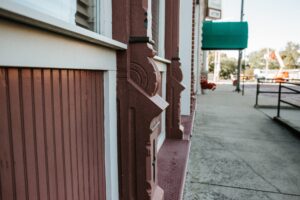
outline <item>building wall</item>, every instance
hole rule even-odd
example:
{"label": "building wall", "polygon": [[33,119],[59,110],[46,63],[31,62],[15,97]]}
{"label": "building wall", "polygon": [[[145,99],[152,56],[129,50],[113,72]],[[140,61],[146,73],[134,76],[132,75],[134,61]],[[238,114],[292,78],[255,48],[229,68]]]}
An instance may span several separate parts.
{"label": "building wall", "polygon": [[1,103],[0,116],[1,120],[0,129],[1,136],[0,167],[0,199],[74,199],[78,198],[93,199],[110,199],[115,200],[119,198],[118,185],[118,177],[116,111],[116,73],[117,67],[116,50],[127,49],[126,45],[99,34],[49,16],[45,13],[7,1],[1,1],[0,17],[0,83]]}
{"label": "building wall", "polygon": [[185,85],[185,89],[182,93],[181,114],[184,115],[190,115],[190,108],[191,100],[190,102],[191,88],[191,62],[192,40],[192,18],[193,0],[188,0],[184,1],[180,1],[180,29],[179,35],[180,33],[179,46],[179,54],[183,76],[183,81],[181,82]]}
{"label": "building wall", "polygon": [[0,52],[0,65],[9,67],[10,66],[50,68],[92,69],[111,70],[116,70],[116,54],[115,50],[105,47],[89,43],[69,37],[66,37],[60,34],[49,32],[49,31],[31,27],[23,24],[17,23],[4,19],[0,19],[0,41],[1,45]]}
{"label": "building wall", "polygon": [[[18,157],[18,167],[11,161],[14,159],[1,151],[0,198],[5,199],[4,193],[12,186],[12,195],[18,195],[18,199],[32,194],[43,195],[41,199],[54,196],[60,196],[55,199],[76,199],[75,191],[87,199],[97,199],[96,191],[98,187],[102,199],[114,200],[119,199],[164,199],[162,189],[158,186],[157,177],[156,156],[165,139],[183,139],[183,132],[180,115],[190,115],[192,35],[192,15],[193,1],[166,0],[160,1],[159,18],[159,35],[158,54],[161,58],[156,57],[151,44],[151,1],[129,0],[102,0],[99,8],[101,21],[96,33],[76,26],[73,18],[75,8],[68,6],[68,16],[61,21],[59,15],[48,12],[44,4],[41,9],[31,8],[26,3],[22,5],[14,1],[2,0],[0,4],[0,15],[6,17],[0,19],[0,75],[1,97],[14,112],[7,111],[5,106],[1,108],[1,117],[10,116],[9,121],[2,122],[0,128],[4,130],[14,123],[18,123],[18,129],[5,130],[2,141],[9,155]],[[73,167],[77,169],[77,179],[82,176],[82,182],[78,181],[78,187],[67,183],[74,182]],[[77,134],[80,128],[81,140],[74,142],[79,145],[75,149],[72,134]],[[25,133],[33,135],[28,142],[34,143],[34,149],[28,149]],[[44,144],[52,146],[46,138],[53,135],[53,152],[45,148]],[[49,179],[53,165],[56,180]],[[29,170],[36,170],[37,175],[29,178]],[[181,92],[184,88],[181,82],[182,78],[186,87],[180,103]],[[22,130],[22,126],[32,126],[33,131]],[[95,155],[101,156],[101,162],[97,161],[98,166],[93,164],[96,159]],[[45,139],[34,140],[38,129],[41,137]],[[101,145],[96,144],[97,140],[91,139],[102,136]],[[1,163],[7,160],[11,163],[8,169]],[[47,123],[48,115],[52,116],[52,126]],[[78,102],[75,95],[80,95],[80,106],[76,107]],[[52,154],[62,156],[50,161]],[[27,157],[33,159],[33,168],[28,162]],[[32,6],[37,6],[33,0],[27,0]],[[57,183],[56,191],[52,188],[52,183]],[[30,74],[26,82],[23,74]],[[101,171],[102,177],[93,175]],[[25,92],[24,85],[28,87],[29,93]],[[46,170],[40,172],[39,165]],[[97,110],[101,103],[103,110]],[[91,93],[97,89],[102,92]],[[36,119],[37,111],[41,117]],[[78,87],[81,93],[75,92]],[[27,109],[33,112],[22,112]],[[31,186],[27,180],[33,181]],[[24,117],[27,113],[31,118]],[[77,165],[72,164],[77,159]],[[25,107],[24,100],[29,106]],[[48,107],[48,100],[52,106]],[[75,111],[75,118],[71,113]],[[101,151],[94,147],[101,147]],[[44,158],[39,155],[46,154]],[[76,122],[76,128],[72,127]],[[83,169],[79,170],[79,164]],[[3,174],[10,176],[5,178]],[[9,173],[4,172],[9,169]],[[38,184],[40,180],[43,184]]]}

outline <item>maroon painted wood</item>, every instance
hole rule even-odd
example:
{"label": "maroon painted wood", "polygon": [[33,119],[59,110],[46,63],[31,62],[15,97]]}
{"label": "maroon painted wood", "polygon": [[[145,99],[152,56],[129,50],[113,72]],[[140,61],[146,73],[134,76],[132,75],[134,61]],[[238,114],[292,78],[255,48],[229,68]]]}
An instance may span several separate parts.
{"label": "maroon painted wood", "polygon": [[[20,76],[22,88],[21,90],[23,98],[23,112],[27,114],[25,119],[24,117],[24,129],[26,148],[26,154],[27,166],[31,165],[31,163],[37,163],[36,146],[35,147],[36,136],[36,132],[34,127],[34,123],[32,123],[34,118],[33,111],[33,82],[31,74],[31,70],[27,69],[23,69],[21,73],[21,78]],[[36,188],[39,187],[39,182],[37,174],[38,172],[38,167],[37,165],[33,165],[33,167],[31,167],[27,168],[28,178],[28,191],[29,199],[31,199],[35,200],[39,199],[39,194]]]}
{"label": "maroon painted wood", "polygon": [[52,71],[48,69],[44,70],[43,71],[43,75],[44,83],[43,81],[44,100],[45,108],[45,114],[44,118],[47,123],[45,125],[45,129],[47,144],[47,157],[48,163],[47,167],[48,171],[48,178],[49,198],[50,200],[54,200],[58,199],[57,193],[57,189],[56,162],[54,134],[54,121],[53,100],[53,89],[52,85],[53,79]]}
{"label": "maroon painted wood", "polygon": [[171,105],[167,108],[166,117],[166,128],[167,138],[172,139],[183,139],[183,127],[181,124],[181,112],[180,108],[181,102],[181,93],[184,89],[184,87],[181,83],[182,79],[182,72],[180,68],[179,47],[179,0],[166,0],[166,11],[165,13],[166,17],[165,24],[166,32],[165,39],[165,53],[167,59],[171,60],[171,64],[167,68],[167,102]]}
{"label": "maroon painted wood", "polygon": [[15,179],[14,166],[13,162],[14,160],[14,156],[12,150],[12,144],[11,129],[10,110],[9,95],[8,86],[9,88],[8,81],[8,74],[6,70],[0,67],[0,126],[0,149],[1,147],[0,156],[0,167],[1,189],[1,199],[5,199],[10,200],[16,199],[16,192],[15,190],[16,186]]}
{"label": "maroon painted wood", "polygon": [[35,200],[39,199],[52,200],[92,200],[105,199],[104,137],[103,78],[103,72],[99,71],[45,69],[5,68],[1,67],[0,72],[0,192],[0,200]]}
{"label": "maroon painted wood", "polygon": [[113,0],[113,38],[129,45],[127,51],[118,52],[117,61],[118,72],[117,78],[118,116],[119,172],[120,192],[120,199],[125,200],[148,200],[152,199],[159,200],[163,199],[163,192],[157,182],[157,173],[155,144],[158,136],[159,120],[154,120],[168,105],[158,94],[159,85],[161,84],[161,78],[160,73],[153,60],[154,52],[147,33],[147,25],[152,22],[148,20],[148,0]]}
{"label": "maroon painted wood", "polygon": [[27,188],[28,188],[26,172],[27,167],[26,162],[26,158],[24,152],[24,145],[23,141],[24,137],[23,127],[21,115],[21,106],[19,88],[20,84],[19,81],[19,73],[17,69],[13,69],[9,71],[7,85],[8,83],[8,90],[9,96],[8,94],[10,105],[10,116],[8,116],[11,124],[11,128],[10,132],[12,139],[11,144],[13,148],[11,153],[13,154],[14,159],[15,188],[16,198],[22,200],[28,198]]}

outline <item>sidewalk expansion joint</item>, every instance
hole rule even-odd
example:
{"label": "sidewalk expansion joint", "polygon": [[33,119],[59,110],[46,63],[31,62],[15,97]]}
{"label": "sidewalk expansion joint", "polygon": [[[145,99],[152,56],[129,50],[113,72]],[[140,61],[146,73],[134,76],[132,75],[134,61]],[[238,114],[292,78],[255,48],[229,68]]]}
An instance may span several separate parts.
{"label": "sidewalk expansion joint", "polygon": [[[248,140],[261,141],[272,142],[281,143],[298,144],[299,142],[300,141],[284,140],[269,139],[253,138],[238,138],[238,140]],[[193,135],[193,136],[198,138],[200,137],[204,137],[211,138],[222,139],[223,136],[215,135],[209,135],[205,133],[200,134],[202,135]],[[225,136],[228,138],[232,138],[236,139],[236,137],[232,136]]]}
{"label": "sidewalk expansion joint", "polygon": [[198,184],[211,186],[227,188],[243,190],[253,191],[267,193],[277,194],[289,196],[300,197],[300,194],[295,194],[280,192],[273,191],[263,190],[248,188],[240,187],[236,186],[232,186],[217,184],[212,183],[200,182],[190,181],[190,183],[194,184]]}
{"label": "sidewalk expansion joint", "polygon": [[216,143],[220,145],[220,146],[224,148],[224,150],[228,151],[230,153],[241,160],[251,171],[263,180],[268,184],[274,188],[278,193],[281,193],[280,189],[273,184],[263,176],[254,169],[251,164],[250,164],[243,158],[234,152],[229,149],[222,143],[213,139],[212,140]]}

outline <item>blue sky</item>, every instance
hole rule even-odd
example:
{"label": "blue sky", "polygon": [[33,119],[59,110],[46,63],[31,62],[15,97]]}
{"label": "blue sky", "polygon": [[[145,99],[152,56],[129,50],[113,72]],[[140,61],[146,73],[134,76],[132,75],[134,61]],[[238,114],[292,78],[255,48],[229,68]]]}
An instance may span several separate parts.
{"label": "blue sky", "polygon": [[[249,40],[247,52],[249,53],[252,51],[260,49],[265,47],[274,48],[278,50],[282,50],[285,46],[288,41],[292,41],[300,44],[300,0],[244,0],[245,4],[245,19],[249,24]],[[222,0],[223,14],[223,21],[239,21],[240,17],[241,0]]]}

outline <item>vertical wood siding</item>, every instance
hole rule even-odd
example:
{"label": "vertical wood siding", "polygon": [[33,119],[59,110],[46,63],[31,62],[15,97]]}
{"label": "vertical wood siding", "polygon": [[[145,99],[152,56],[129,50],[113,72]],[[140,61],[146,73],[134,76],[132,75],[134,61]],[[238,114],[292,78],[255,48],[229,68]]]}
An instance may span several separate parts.
{"label": "vertical wood siding", "polygon": [[69,70],[0,68],[0,200],[94,200],[105,199],[104,149],[103,104],[103,73],[99,71]]}

